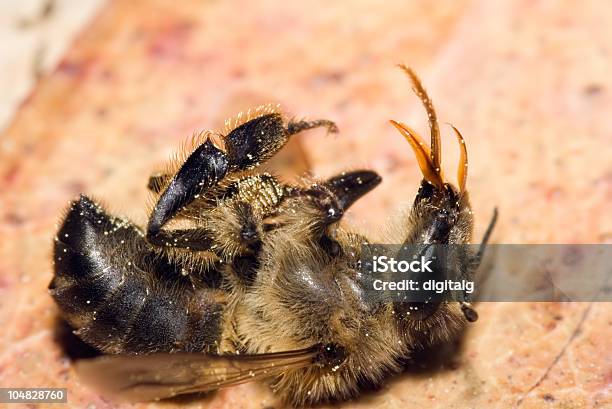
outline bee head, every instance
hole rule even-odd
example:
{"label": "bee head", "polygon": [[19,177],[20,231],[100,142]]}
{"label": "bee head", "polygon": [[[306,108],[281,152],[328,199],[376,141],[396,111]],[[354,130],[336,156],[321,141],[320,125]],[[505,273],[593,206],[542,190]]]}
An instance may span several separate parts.
{"label": "bee head", "polygon": [[[460,147],[460,154],[456,186],[446,181],[441,165],[441,149],[440,132],[436,114],[432,102],[415,73],[408,67],[400,65],[411,81],[413,90],[424,106],[428,116],[430,135],[430,143],[428,147],[423,138],[406,124],[391,119],[391,123],[409,143],[416,157],[423,178],[411,211],[411,215],[414,226],[403,244],[437,244],[441,245],[454,244],[462,245],[470,243],[473,221],[466,186],[468,163],[466,144],[460,132],[451,125]],[[396,305],[397,310],[409,316],[407,321],[423,327],[427,322],[439,320],[441,316],[453,316],[450,311],[458,314],[462,313],[468,322],[476,321],[477,315],[466,301],[459,303],[460,310],[445,303],[405,303]],[[450,254],[455,262],[449,263],[455,266],[465,266],[469,256],[465,247],[456,247]],[[451,272],[447,269],[439,268],[437,280],[446,280]]]}

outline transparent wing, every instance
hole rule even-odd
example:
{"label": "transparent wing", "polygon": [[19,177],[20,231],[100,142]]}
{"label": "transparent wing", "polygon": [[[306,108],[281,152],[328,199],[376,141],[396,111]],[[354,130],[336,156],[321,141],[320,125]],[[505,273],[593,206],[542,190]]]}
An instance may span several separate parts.
{"label": "transparent wing", "polygon": [[144,355],[107,355],[93,359],[77,361],[76,366],[77,374],[105,393],[116,395],[119,399],[133,401],[143,401],[158,400],[188,393],[204,392],[257,380],[277,375],[284,371],[309,366],[315,363],[322,347],[316,345],[306,349],[291,351],[252,355],[211,355],[195,353],[159,353]]}

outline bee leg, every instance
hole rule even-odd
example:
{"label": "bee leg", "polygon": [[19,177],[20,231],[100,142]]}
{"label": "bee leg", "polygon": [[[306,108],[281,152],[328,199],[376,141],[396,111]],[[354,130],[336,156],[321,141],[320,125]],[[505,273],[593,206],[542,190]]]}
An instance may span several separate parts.
{"label": "bee leg", "polygon": [[[183,208],[189,204],[197,197],[216,185],[221,180],[229,174],[254,168],[274,155],[287,141],[290,136],[300,131],[316,127],[325,126],[332,132],[337,131],[333,122],[327,120],[290,122],[285,126],[282,116],[278,113],[270,113],[250,120],[234,129],[224,138],[225,151],[216,147],[210,139],[194,150],[171,180],[159,198],[150,217],[147,229],[147,239],[154,244],[163,226]],[[156,182],[153,187],[159,188]]]}
{"label": "bee leg", "polygon": [[341,247],[334,238],[334,230],[328,228],[342,218],[346,210],[360,198],[373,189],[382,181],[381,177],[375,172],[367,170],[359,170],[351,172],[344,172],[330,178],[320,186],[316,185],[305,191],[321,212],[320,227],[321,237],[319,241],[320,245],[332,256],[339,254]]}
{"label": "bee leg", "polygon": [[208,229],[176,229],[172,230],[162,229],[159,234],[149,239],[153,244],[166,247],[185,248],[196,251],[211,251],[219,258],[232,263],[232,271],[236,273],[238,280],[246,286],[252,283],[258,268],[258,255],[262,244],[261,240],[263,233],[263,222],[261,217],[257,215],[250,204],[242,201],[237,200],[219,206],[210,212],[208,222]]}
{"label": "bee leg", "polygon": [[472,260],[472,264],[476,270],[478,268],[481,262],[488,243],[490,237],[497,221],[498,215],[498,211],[495,207],[492,217],[486,230],[480,245],[478,251]]}
{"label": "bee leg", "polygon": [[[478,269],[481,263],[489,240],[498,217],[498,211],[496,207],[493,214],[476,255],[471,259],[471,265],[474,271]],[[465,318],[469,322],[475,322],[478,318],[478,314],[469,301],[469,296],[464,293],[464,301],[460,301],[460,306]]]}
{"label": "bee leg", "polygon": [[163,229],[157,234],[149,238],[149,243],[159,246],[184,248],[199,251],[205,251],[210,250],[212,245],[214,242],[209,231],[199,228],[194,229],[181,229],[169,230]]}
{"label": "bee leg", "polygon": [[285,126],[282,116],[278,113],[271,113],[248,121],[230,132],[224,139],[230,163],[231,170],[244,170],[256,167],[274,155],[288,140],[290,136],[305,130],[320,127],[326,127],[329,132],[337,133],[337,127],[332,121],[326,120],[302,121],[289,121]]}
{"label": "bee leg", "polygon": [[171,175],[165,174],[154,174],[149,177],[149,179],[147,184],[147,188],[154,193],[160,193],[163,189],[168,183],[171,178]]}
{"label": "bee leg", "polygon": [[[226,253],[246,253],[259,248],[261,243],[261,237],[259,225],[249,204],[244,202],[237,202],[231,210],[222,212],[218,217],[211,221],[212,231],[203,228],[185,229],[163,229],[157,234],[149,238],[150,243],[160,246],[186,248],[198,251],[216,251],[221,257]],[[233,254],[227,258],[232,258]]]}
{"label": "bee leg", "polygon": [[345,172],[332,177],[325,182],[328,187],[336,197],[339,207],[342,211],[346,210],[359,199],[376,187],[383,180],[376,172],[367,170],[357,170],[359,171]]}
{"label": "bee leg", "polygon": [[309,129],[320,127],[326,127],[329,133],[337,133],[338,131],[337,125],[333,121],[322,119],[318,120],[308,121],[303,120],[297,121],[289,121],[286,127],[286,131],[288,135],[292,135]]}
{"label": "bee leg", "polygon": [[162,226],[178,213],[182,208],[190,203],[202,192],[212,187],[227,174],[230,167],[230,163],[227,154],[215,146],[211,140],[207,140],[192,153],[178,171],[159,198],[150,217],[147,229],[147,239],[155,244],[156,236],[160,235]]}
{"label": "bee leg", "polygon": [[323,217],[321,222],[324,227],[328,226],[340,220],[346,210],[360,198],[377,186],[381,182],[381,178],[376,172],[365,170],[358,170],[360,171],[344,172],[330,178],[322,184],[315,184],[308,189],[298,193],[309,197],[321,211]]}

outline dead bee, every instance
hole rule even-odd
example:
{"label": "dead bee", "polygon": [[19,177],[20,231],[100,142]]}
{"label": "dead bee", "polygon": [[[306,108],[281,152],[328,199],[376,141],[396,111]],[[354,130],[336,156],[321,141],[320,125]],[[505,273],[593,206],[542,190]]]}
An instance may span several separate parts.
{"label": "dead bee", "polygon": [[[354,397],[362,384],[378,385],[386,375],[400,371],[400,360],[417,347],[452,338],[466,322],[478,318],[468,303],[446,302],[418,305],[420,313],[404,314],[415,306],[397,302],[373,304],[366,301],[357,278],[361,247],[368,239],[338,226],[343,214],[354,202],[378,185],[381,179],[375,172],[364,170],[343,173],[330,179],[302,185],[285,185],[272,175],[255,172],[258,166],[277,152],[293,133],[322,126],[335,133],[335,125],[329,121],[287,121],[273,108],[263,108],[230,125],[220,139],[209,133],[196,138],[188,154],[165,172],[150,178],[149,187],[157,196],[145,231],[127,220],[113,217],[85,195],[71,205],[54,242],[55,274],[49,288],[63,315],[83,341],[110,355],[78,363],[80,372],[110,390],[134,400],[160,399],[187,393],[202,392],[260,379],[268,380],[275,391],[295,406]],[[428,113],[431,136],[431,149],[407,125],[391,121],[412,147],[424,178],[407,219],[401,222],[405,243],[466,244],[471,242],[473,219],[466,190],[467,156],[464,140],[454,127],[461,149],[458,189],[443,180],[440,161],[440,137],[435,111],[418,78],[409,68],[402,66]],[[464,254],[457,267],[472,275],[481,254]],[[494,216],[482,245],[483,250],[495,221]]]}

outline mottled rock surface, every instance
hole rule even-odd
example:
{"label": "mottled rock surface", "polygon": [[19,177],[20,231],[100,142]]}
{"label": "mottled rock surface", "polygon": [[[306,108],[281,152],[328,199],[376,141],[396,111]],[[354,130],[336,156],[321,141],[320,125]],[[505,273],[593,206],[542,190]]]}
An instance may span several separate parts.
{"label": "mottled rock surface", "polygon": [[[392,219],[394,212],[412,201],[420,176],[407,144],[386,121],[394,117],[426,133],[426,116],[395,63],[406,62],[419,72],[433,99],[442,122],[451,122],[464,133],[470,155],[469,187],[477,222],[477,237],[483,232],[493,207],[498,205],[501,218],[493,240],[500,243],[608,243],[612,237],[612,123],[608,116],[612,105],[611,6],[603,2],[509,1],[370,2],[356,1],[343,5],[327,2],[244,2],[155,1],[139,7],[138,2],[111,2],[85,30],[53,73],[43,78],[0,139],[0,345],[0,386],[68,386],[70,404],[75,407],[115,407],[79,381],[66,354],[70,345],[57,322],[57,309],[45,290],[52,275],[50,250],[56,224],[68,201],[81,192],[93,194],[114,211],[144,222],[147,175],[196,130],[219,126],[232,107],[244,107],[244,101],[277,101],[294,116],[333,118],[342,130],[338,137],[327,137],[317,130],[298,137],[306,160],[315,175],[326,176],[346,168],[371,167],[383,175],[384,183],[354,208],[346,221],[369,231]],[[591,408],[612,406],[612,305],[608,303],[491,303],[478,306],[480,318],[446,357],[417,357],[406,373],[343,407],[438,408]],[[184,407],[229,408],[283,407],[263,384],[247,384],[183,403]],[[451,176],[459,155],[448,127],[444,126],[444,162]],[[142,404],[133,407],[172,407],[167,404]]]}

